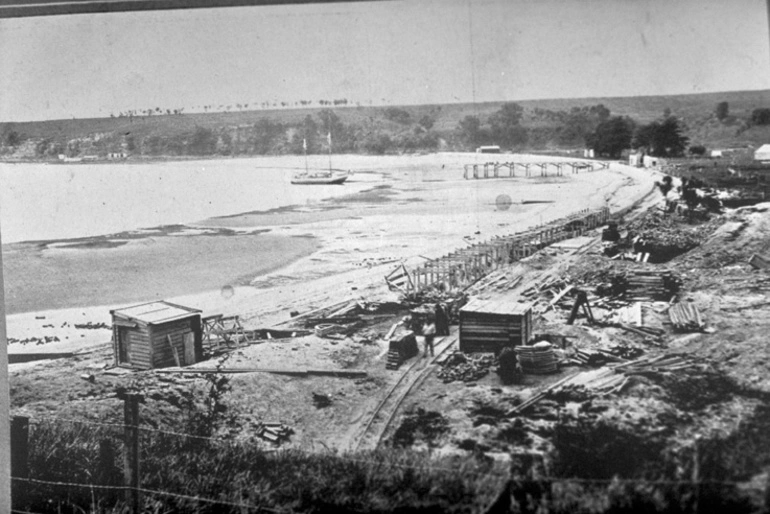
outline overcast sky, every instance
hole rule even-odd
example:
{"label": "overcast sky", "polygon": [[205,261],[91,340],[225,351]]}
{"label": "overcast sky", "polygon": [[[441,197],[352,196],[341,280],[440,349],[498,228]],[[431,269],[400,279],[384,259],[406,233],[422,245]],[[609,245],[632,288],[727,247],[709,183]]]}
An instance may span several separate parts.
{"label": "overcast sky", "polygon": [[363,105],[436,103],[600,96],[623,96],[770,89],[770,41],[766,0],[397,0],[389,2],[232,8],[77,15],[0,20],[0,121],[12,121],[102,116],[131,109],[164,108],[200,111],[203,105],[228,105],[344,98]]}

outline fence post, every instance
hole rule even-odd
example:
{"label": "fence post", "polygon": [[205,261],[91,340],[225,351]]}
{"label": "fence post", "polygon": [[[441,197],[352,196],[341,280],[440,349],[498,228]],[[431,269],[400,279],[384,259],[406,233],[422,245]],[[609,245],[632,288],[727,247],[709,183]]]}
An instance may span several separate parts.
{"label": "fence post", "polygon": [[139,404],[142,398],[140,394],[129,394],[125,394],[124,403],[124,442],[125,446],[124,455],[124,485],[129,489],[126,489],[126,501],[130,511],[135,514],[141,513],[140,504],[140,494],[138,489],[140,485],[140,468],[139,435],[138,425],[139,423]]}
{"label": "fence post", "polygon": [[[10,433],[11,439],[10,443],[11,449],[10,469],[12,477],[26,479],[29,475],[28,457],[29,455],[29,418],[24,416],[14,416],[11,421]],[[19,481],[13,489],[13,496],[14,504],[20,507],[24,504],[28,487],[27,483]]]}
{"label": "fence post", "polygon": [[692,479],[694,490],[694,501],[693,512],[696,514],[700,513],[700,498],[701,494],[700,475],[700,442],[701,438],[700,435],[696,435],[694,442],[693,464]]}

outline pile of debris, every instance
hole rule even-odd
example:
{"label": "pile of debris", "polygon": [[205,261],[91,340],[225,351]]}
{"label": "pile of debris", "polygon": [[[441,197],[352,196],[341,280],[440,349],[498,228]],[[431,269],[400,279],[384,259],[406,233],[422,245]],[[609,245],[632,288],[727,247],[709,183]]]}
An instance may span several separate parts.
{"label": "pile of debris", "polygon": [[271,442],[277,445],[289,440],[290,436],[294,433],[293,429],[279,422],[262,422],[257,425],[256,434],[258,437]]}
{"label": "pile of debris", "polygon": [[649,262],[656,263],[665,262],[698,246],[713,229],[711,224],[688,225],[672,216],[655,213],[651,213],[632,222],[628,227],[628,238],[634,253],[649,253]]}
{"label": "pile of debris", "polygon": [[492,354],[480,354],[476,356],[472,356],[458,351],[456,351],[447,358],[438,372],[437,377],[445,383],[456,381],[472,382],[480,379],[487,375],[492,367],[495,366],[495,356]]}

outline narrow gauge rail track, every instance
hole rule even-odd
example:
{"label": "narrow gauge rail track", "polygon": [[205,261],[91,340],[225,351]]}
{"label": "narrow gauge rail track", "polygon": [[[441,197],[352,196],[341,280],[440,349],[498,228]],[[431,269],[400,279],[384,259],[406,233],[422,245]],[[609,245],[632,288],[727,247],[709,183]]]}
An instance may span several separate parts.
{"label": "narrow gauge rail track", "polygon": [[371,415],[357,439],[353,448],[354,452],[361,449],[377,449],[381,443],[384,436],[404,400],[413,389],[418,382],[422,382],[435,367],[435,362],[445,353],[454,346],[458,339],[458,333],[456,332],[445,337],[436,344],[436,355],[421,368],[417,368],[424,360],[419,357],[415,358],[407,370],[403,372],[397,381],[377,405]]}
{"label": "narrow gauge rail track", "polygon": [[[454,347],[459,338],[459,332],[454,332],[437,343],[438,353],[426,365],[418,370],[417,366],[424,360],[418,358],[414,360],[378,404],[360,434],[357,438],[352,450],[357,451],[366,445],[370,450],[376,450],[382,442],[402,403],[413,389],[421,385],[435,368],[436,361],[451,348]],[[645,213],[655,193],[654,189],[625,209],[626,219],[636,219]],[[599,246],[601,238],[597,235],[593,241],[574,251],[571,255],[583,255]],[[519,285],[519,288],[531,285],[548,273],[545,269],[543,272]],[[382,413],[386,416],[381,422],[375,423]],[[413,376],[411,381],[406,379]]]}

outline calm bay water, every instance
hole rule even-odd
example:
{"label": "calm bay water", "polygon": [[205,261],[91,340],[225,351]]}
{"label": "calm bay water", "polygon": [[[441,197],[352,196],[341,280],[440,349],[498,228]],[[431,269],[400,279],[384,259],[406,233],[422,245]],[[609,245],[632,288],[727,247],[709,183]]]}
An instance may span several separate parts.
{"label": "calm bay water", "polygon": [[[212,217],[251,211],[264,211],[284,206],[311,204],[330,197],[344,195],[370,188],[379,175],[360,175],[341,186],[297,186],[290,183],[292,174],[305,164],[301,157],[289,156],[252,159],[238,159],[132,164],[0,164],[0,225],[3,243],[38,240],[51,240],[98,235],[178,223],[188,223]],[[345,169],[345,156],[335,157],[334,167]],[[323,162],[317,157],[311,165],[322,166]]]}

